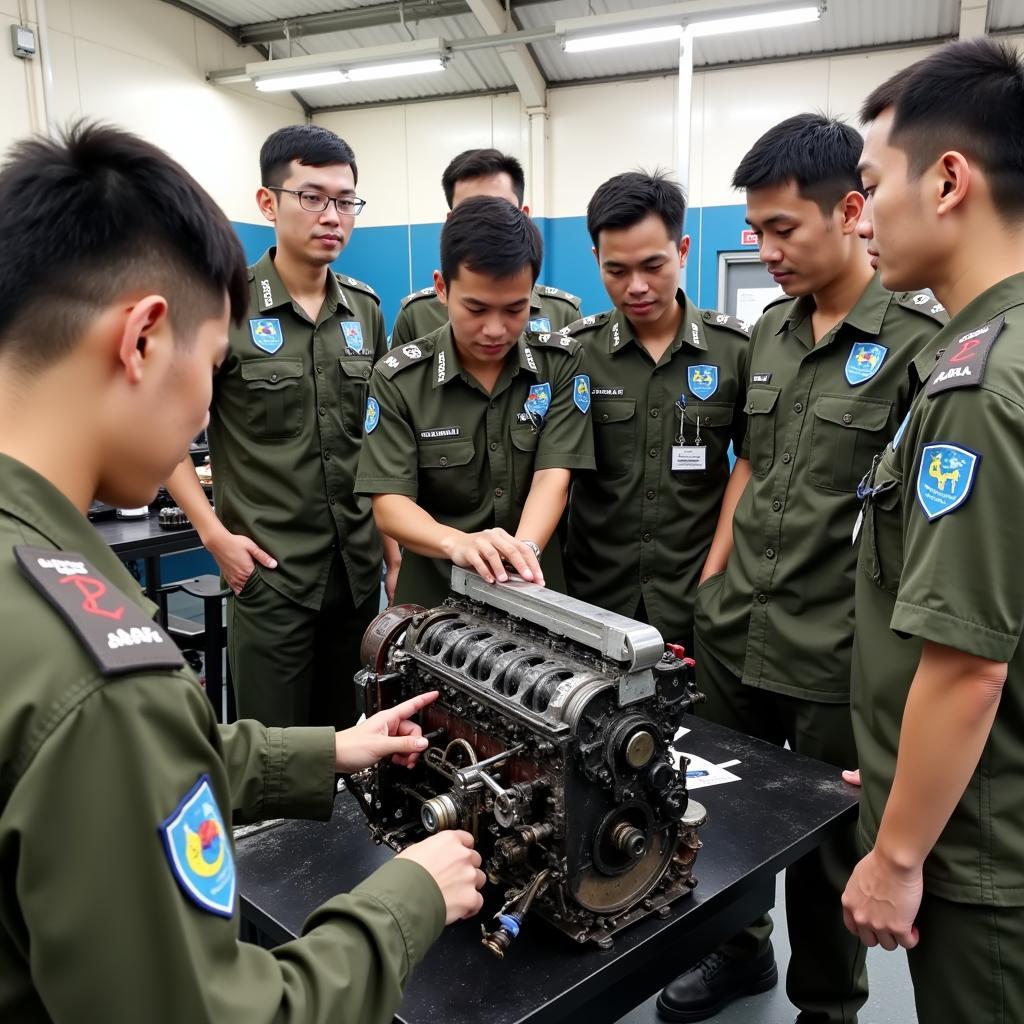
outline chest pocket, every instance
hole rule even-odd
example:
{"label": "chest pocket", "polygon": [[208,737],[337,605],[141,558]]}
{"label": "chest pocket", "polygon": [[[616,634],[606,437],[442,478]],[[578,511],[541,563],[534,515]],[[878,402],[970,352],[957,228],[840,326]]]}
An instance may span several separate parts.
{"label": "chest pocket", "polygon": [[749,389],[745,411],[748,417],[748,433],[750,444],[749,452],[752,474],[758,477],[766,476],[774,462],[776,415],[776,407],[780,391],[778,387],[761,386]]}
{"label": "chest pocket", "polygon": [[885,431],[893,404],[889,400],[822,395],[816,399],[809,461],[811,482],[818,487],[833,491],[852,492],[870,467],[872,458],[881,451],[888,439]]}
{"label": "chest pocket", "polygon": [[279,440],[297,437],[302,432],[304,419],[302,378],[303,366],[301,359],[248,359],[240,364],[241,375],[246,387],[246,418],[249,431],[253,437],[264,440]]}
{"label": "chest pocket", "polygon": [[[693,444],[696,438],[698,425],[700,430],[701,443],[707,446],[709,456],[718,455],[727,447],[732,435],[731,429],[734,419],[734,409],[732,405],[724,403],[692,402],[686,408],[683,414],[685,425],[685,439],[687,444]],[[678,421],[678,409],[674,413]]]}
{"label": "chest pocket", "polygon": [[598,474],[608,478],[614,478],[626,475],[636,457],[636,401],[632,399],[603,399],[595,403],[593,413],[596,464]]}
{"label": "chest pocket", "polygon": [[340,372],[339,397],[343,426],[347,434],[354,439],[362,438],[368,391],[368,381],[372,367],[372,360],[350,356],[338,357]]}
{"label": "chest pocket", "polygon": [[532,482],[536,455],[541,433],[530,424],[515,423],[510,429],[511,445],[511,462],[516,501],[519,506],[524,505]]}
{"label": "chest pocket", "polygon": [[475,446],[472,438],[421,441],[418,448],[418,503],[431,514],[444,516],[465,515],[479,504],[480,496],[479,467],[474,466]]}
{"label": "chest pocket", "polygon": [[886,472],[884,464],[879,467],[873,487],[873,492],[866,500],[863,508],[864,520],[862,528],[863,534],[859,554],[860,567],[875,583],[892,595],[897,595],[903,566],[902,512],[902,483],[890,472]]}

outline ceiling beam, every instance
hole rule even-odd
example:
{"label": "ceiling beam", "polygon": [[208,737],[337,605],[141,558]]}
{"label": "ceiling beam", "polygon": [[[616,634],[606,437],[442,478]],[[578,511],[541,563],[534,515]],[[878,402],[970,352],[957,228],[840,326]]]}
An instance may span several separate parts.
{"label": "ceiling beam", "polygon": [[983,36],[986,34],[989,14],[989,0],[960,0],[959,39],[965,39]]}
{"label": "ceiling beam", "polygon": [[[527,46],[522,43],[499,47],[498,52],[505,67],[520,93],[526,108],[546,106],[547,82]],[[469,8],[488,36],[502,36],[510,29],[510,15],[497,0],[467,0]]]}

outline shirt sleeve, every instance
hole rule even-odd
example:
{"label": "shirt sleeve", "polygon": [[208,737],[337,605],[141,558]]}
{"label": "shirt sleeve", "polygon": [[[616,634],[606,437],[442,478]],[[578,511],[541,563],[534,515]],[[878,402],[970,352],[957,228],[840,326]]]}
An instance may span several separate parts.
{"label": "shirt sleeve", "polygon": [[398,494],[416,499],[418,492],[418,447],[408,408],[404,399],[394,382],[375,370],[371,376],[369,394],[369,404],[376,402],[376,426],[364,431],[355,488],[357,494]]}
{"label": "shirt sleeve", "polygon": [[[759,332],[759,328],[763,320],[763,316],[753,327],[745,352],[744,362],[743,409],[745,410],[747,397],[752,369],[754,365],[754,351]],[[749,417],[744,413],[742,417],[743,429],[739,446],[735,451],[737,456],[749,460],[751,442],[749,428]]]}
{"label": "shirt sleeve", "polygon": [[586,401],[577,401],[575,390],[582,382],[578,379],[585,374],[582,345],[576,351],[564,358],[557,357],[559,372],[552,382],[553,390],[551,405],[544,422],[533,471],[555,468],[592,470],[596,468],[590,411],[591,401],[589,379],[586,384],[587,396]]}
{"label": "shirt sleeve", "polygon": [[903,493],[903,569],[891,623],[893,629],[998,662],[1008,662],[1016,651],[1024,623],[1024,577],[1017,558],[1020,548],[1020,517],[1024,504],[1024,467],[1019,456],[1024,449],[1024,410],[1019,403],[985,387],[958,389],[918,400],[919,415],[915,415],[905,437]]}
{"label": "shirt sleeve", "polygon": [[374,363],[388,354],[387,336],[384,318],[379,306],[375,305],[371,318],[371,325]]}
{"label": "shirt sleeve", "polygon": [[749,364],[750,348],[750,340],[740,346],[737,362],[737,370],[738,376],[731,437],[734,455],[749,458],[749,446],[745,448],[747,424],[746,406],[748,386],[750,374]]}
{"label": "shirt sleeve", "polygon": [[[13,869],[3,883],[16,894],[19,930],[35,988],[50,1020],[67,1023],[87,1018],[111,1024],[180,1024],[184,1021],[217,1021],[221,1024],[350,1021],[389,1024],[412,968],[443,928],[444,906],[439,890],[419,866],[404,861],[385,866],[352,892],[335,897],[314,913],[303,937],[270,951],[238,941],[237,898],[226,917],[202,908],[188,892],[165,844],[162,826],[179,816],[198,780],[208,779],[212,796],[203,803],[204,826],[214,814],[213,803],[226,810],[231,795],[212,717],[198,688],[169,676],[127,677],[108,682],[68,713],[46,740],[11,794],[0,824],[0,848],[15,849]],[[235,870],[230,835],[211,827],[215,841],[224,843],[221,869]]]}

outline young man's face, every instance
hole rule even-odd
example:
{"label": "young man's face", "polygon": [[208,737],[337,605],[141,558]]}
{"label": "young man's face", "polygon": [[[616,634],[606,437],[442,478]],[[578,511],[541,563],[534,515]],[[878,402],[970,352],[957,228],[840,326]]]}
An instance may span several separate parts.
{"label": "young man's face", "polygon": [[446,288],[440,274],[435,271],[435,288],[447,309],[456,347],[462,362],[470,365],[502,362],[527,326],[534,281],[531,266],[524,267],[514,275],[506,278],[496,278],[476,272],[463,265]]}
{"label": "young man's face", "polygon": [[866,134],[860,167],[867,200],[858,228],[859,234],[867,240],[872,263],[880,272],[883,285],[890,290],[913,290],[930,285],[928,267],[934,259],[936,235],[929,230],[921,189],[921,181],[908,181],[908,163],[905,151],[888,143],[894,113],[888,108],[871,124]]}
{"label": "young man's face", "polygon": [[[513,187],[512,179],[508,173],[501,173],[470,178],[457,181],[453,190],[452,209],[456,208],[459,204],[470,198],[479,196],[499,198],[504,199],[517,208],[520,208],[519,199]],[[522,207],[523,211],[528,213],[527,207]]]}
{"label": "young man's face", "polygon": [[595,252],[604,286],[613,304],[634,324],[656,323],[673,306],[679,283],[679,271],[685,264],[690,238],[685,235],[679,243],[671,237],[665,224],[657,214],[652,213],[630,228],[600,230]]}
{"label": "young man's face", "polygon": [[[261,188],[258,193],[258,200],[262,214],[274,224],[278,250],[296,261],[317,265],[328,265],[340,255],[352,232],[355,218],[352,214],[339,214],[333,201],[321,212],[310,212],[302,207],[299,196],[288,192]],[[308,166],[292,160],[289,173],[279,188],[335,197],[354,197],[356,193],[352,167],[346,164],[332,164],[320,167]]]}
{"label": "young man's face", "polygon": [[857,221],[850,221],[850,230],[844,230],[845,198],[826,215],[814,200],[802,196],[796,183],[789,181],[782,184],[749,190],[746,199],[746,219],[758,236],[760,259],[776,282],[788,296],[795,297],[813,294],[831,282],[843,271],[848,259],[850,235]]}

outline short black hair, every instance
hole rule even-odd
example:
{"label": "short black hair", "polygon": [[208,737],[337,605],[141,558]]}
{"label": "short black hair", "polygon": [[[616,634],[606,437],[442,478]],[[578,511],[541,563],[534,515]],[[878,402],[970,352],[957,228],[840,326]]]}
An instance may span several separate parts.
{"label": "short black hair", "polygon": [[814,201],[827,217],[841,199],[852,191],[862,192],[862,183],[857,169],[863,146],[863,139],[856,129],[842,121],[815,113],[802,113],[780,122],[760,137],[742,159],[733,176],[732,187],[747,191],[794,182],[802,198]]}
{"label": "short black hair", "polygon": [[1024,217],[1024,64],[1015,48],[984,37],[950,43],[888,79],[868,96],[860,112],[864,123],[872,121],[890,107],[895,112],[888,142],[906,152],[910,177],[917,178],[946,150],[955,150],[976,161],[986,176],[996,209],[1004,218],[1015,221]]}
{"label": "short black hair", "polygon": [[442,176],[442,184],[448,207],[452,208],[455,188],[458,182],[484,177],[489,177],[504,173],[509,176],[520,207],[523,205],[525,194],[525,178],[522,166],[517,159],[496,149],[490,148],[466,150],[454,158],[445,169]]}
{"label": "short black hair", "polygon": [[234,321],[240,324],[248,304],[248,276],[241,244],[225,215],[196,181],[163,151],[132,134],[110,126],[79,121],[56,140],[36,138],[15,143],[0,171],[0,351],[26,369],[45,367],[70,352],[100,312],[124,294],[141,289],[165,296],[176,342],[190,345],[200,322],[222,315],[226,295]]}
{"label": "short black hair", "polygon": [[307,166],[320,167],[336,164],[349,165],[352,170],[354,182],[358,184],[358,170],[354,152],[347,142],[328,129],[311,124],[285,126],[271,134],[264,142],[260,151],[261,184],[265,187],[279,187],[288,176],[291,162],[296,161]]}
{"label": "short black hair", "polygon": [[670,238],[678,243],[682,237],[686,206],[685,194],[681,186],[670,178],[666,171],[656,170],[652,173],[641,171],[627,172],[614,176],[598,187],[587,205],[587,228],[596,249],[600,231],[608,229],[626,229],[634,226],[653,213],[662,220]]}
{"label": "short black hair", "polygon": [[543,245],[540,232],[529,216],[505,200],[495,197],[477,196],[468,199],[453,210],[443,226],[440,242],[441,273],[447,287],[464,266],[474,272],[500,279],[511,278],[527,266],[531,269],[534,284],[539,276],[543,253]]}

